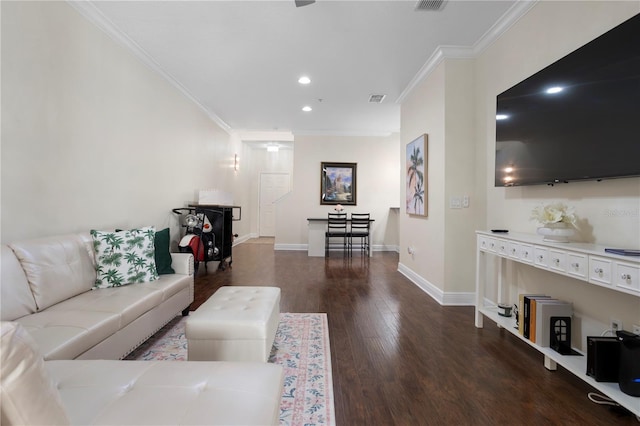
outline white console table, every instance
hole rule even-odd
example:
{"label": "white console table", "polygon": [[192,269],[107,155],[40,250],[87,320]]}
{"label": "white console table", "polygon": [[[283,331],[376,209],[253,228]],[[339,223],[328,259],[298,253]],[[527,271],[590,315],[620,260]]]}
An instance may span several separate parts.
{"label": "white console table", "polygon": [[484,316],[490,319],[500,327],[505,329],[543,354],[545,367],[553,371],[558,364],[640,417],[640,397],[633,397],[620,391],[618,383],[598,382],[586,374],[586,356],[564,356],[548,347],[541,347],[520,335],[515,326],[515,318],[498,316],[497,304],[508,300],[490,301],[486,294],[486,281],[487,277],[486,256],[499,256],[499,265],[496,276],[498,298],[503,296],[503,287],[507,284],[507,262],[524,263],[553,273],[567,276],[615,291],[640,297],[640,259],[607,253],[604,246],[579,243],[559,243],[543,242],[539,235],[507,233],[501,234],[482,231],[477,231],[476,291],[475,326],[482,329]]}

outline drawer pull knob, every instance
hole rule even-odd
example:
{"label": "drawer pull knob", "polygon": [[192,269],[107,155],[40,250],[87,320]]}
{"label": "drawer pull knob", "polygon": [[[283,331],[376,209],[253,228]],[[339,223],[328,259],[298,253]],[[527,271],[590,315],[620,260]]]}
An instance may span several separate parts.
{"label": "drawer pull knob", "polygon": [[631,275],[629,274],[623,274],[625,273],[621,274],[621,278],[626,281],[626,280],[630,280],[631,279]]}
{"label": "drawer pull knob", "polygon": [[596,274],[601,274],[603,273],[603,269],[601,268],[595,268],[594,271]]}
{"label": "drawer pull knob", "polygon": [[560,259],[558,258],[554,258],[553,261],[557,264],[561,263],[560,262]]}
{"label": "drawer pull knob", "polygon": [[529,252],[527,251],[525,251],[524,254],[525,257],[528,257],[529,256]]}
{"label": "drawer pull knob", "polygon": [[572,263],[571,267],[572,266],[574,268],[578,269],[579,267],[579,263]]}

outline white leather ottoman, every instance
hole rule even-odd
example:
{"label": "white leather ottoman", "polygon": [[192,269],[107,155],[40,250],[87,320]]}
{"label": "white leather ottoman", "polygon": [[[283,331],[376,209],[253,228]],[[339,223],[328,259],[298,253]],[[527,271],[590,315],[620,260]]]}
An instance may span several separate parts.
{"label": "white leather ottoman", "polygon": [[279,322],[280,306],[280,287],[237,287],[227,286],[219,289],[193,313],[186,320],[186,335],[188,343],[188,361],[257,361],[266,362],[269,357]]}

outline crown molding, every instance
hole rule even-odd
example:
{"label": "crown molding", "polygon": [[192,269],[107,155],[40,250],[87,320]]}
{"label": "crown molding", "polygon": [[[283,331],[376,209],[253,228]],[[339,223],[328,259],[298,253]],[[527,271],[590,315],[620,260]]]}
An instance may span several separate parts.
{"label": "crown molding", "polygon": [[161,76],[197,106],[214,122],[225,131],[230,134],[232,130],[230,126],[219,117],[202,104],[193,94],[170,74],[166,71],[143,49],[134,41],[125,34],[110,20],[90,1],[80,1],[68,0],[66,1],[86,19],[107,34],[112,40],[128,49],[147,67]]}
{"label": "crown molding", "polygon": [[473,48],[461,46],[439,46],[425,63],[396,100],[395,102],[399,104],[403,103],[416,87],[420,85],[434,70],[443,60],[451,58],[462,59],[475,58]]}
{"label": "crown molding", "polygon": [[403,103],[410,95],[416,87],[424,81],[443,60],[448,59],[472,59],[478,56],[532,8],[539,0],[518,1],[502,15],[500,19],[471,47],[459,46],[439,46],[425,63],[396,100],[395,102],[399,104]]}
{"label": "crown molding", "polygon": [[373,131],[369,130],[355,131],[339,131],[325,130],[317,131],[309,130],[307,131],[294,131],[292,132],[294,136],[323,136],[346,137],[388,137],[395,133],[399,133],[399,130],[395,131]]}
{"label": "crown molding", "polygon": [[501,18],[474,44],[473,49],[474,55],[478,56],[521,18],[540,0],[520,0],[505,12]]}

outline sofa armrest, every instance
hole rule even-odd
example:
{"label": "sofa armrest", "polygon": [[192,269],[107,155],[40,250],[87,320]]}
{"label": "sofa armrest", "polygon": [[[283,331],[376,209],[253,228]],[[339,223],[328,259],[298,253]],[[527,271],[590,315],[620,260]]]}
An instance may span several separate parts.
{"label": "sofa armrest", "polygon": [[194,275],[194,259],[192,253],[170,253],[172,260],[172,267],[176,274],[190,275]]}

